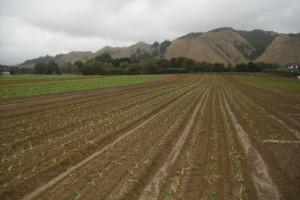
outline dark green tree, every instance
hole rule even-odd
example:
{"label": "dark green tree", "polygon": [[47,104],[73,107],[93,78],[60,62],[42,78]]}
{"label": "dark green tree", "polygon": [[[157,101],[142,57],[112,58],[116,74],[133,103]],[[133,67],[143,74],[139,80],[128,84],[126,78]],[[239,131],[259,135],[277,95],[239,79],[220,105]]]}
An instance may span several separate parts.
{"label": "dark green tree", "polygon": [[33,69],[33,72],[36,74],[45,74],[46,72],[46,64],[44,62],[40,62],[36,64],[35,65]]}
{"label": "dark green tree", "polygon": [[84,64],[84,66],[82,70],[83,75],[99,75],[103,74],[103,72],[102,63],[98,61],[93,61],[91,60]]}
{"label": "dark green tree", "polygon": [[138,62],[139,61],[143,59],[143,55],[141,54],[137,54],[136,59],[137,57]]}
{"label": "dark green tree", "polygon": [[158,68],[156,64],[152,62],[148,62],[150,63],[146,63],[144,67],[145,73],[148,74],[156,74],[157,72],[157,68]]}
{"label": "dark green tree", "polygon": [[142,73],[141,67],[140,64],[136,64],[132,65],[128,67],[125,69],[125,73],[131,75],[137,75]]}
{"label": "dark green tree", "polygon": [[153,58],[152,57],[152,55],[148,52],[145,51],[142,56],[143,56],[143,59],[146,60]]}
{"label": "dark green tree", "polygon": [[120,63],[119,68],[124,69],[128,67],[129,66],[129,62],[124,61]]}
{"label": "dark green tree", "polygon": [[73,65],[78,68],[79,71],[81,71],[83,67],[83,62],[79,60],[78,60],[76,61],[75,61]]}
{"label": "dark green tree", "polygon": [[217,72],[221,72],[225,71],[225,65],[222,63],[215,63],[213,66],[212,71]]}
{"label": "dark green tree", "polygon": [[115,68],[119,68],[121,63],[124,62],[131,63],[131,62],[130,58],[126,57],[122,58],[117,58],[113,60],[112,64],[113,64]]}
{"label": "dark green tree", "polygon": [[194,66],[195,60],[189,58],[185,58],[185,59],[182,64],[182,66],[188,70],[189,71],[191,71],[193,64]]}
{"label": "dark green tree", "polygon": [[172,67],[171,66],[170,61],[166,59],[162,58],[161,58],[157,60],[156,60],[155,64],[157,65],[159,69],[164,69]]}
{"label": "dark green tree", "polygon": [[152,58],[154,58],[158,56],[158,50],[156,48],[152,53]]}
{"label": "dark green tree", "polygon": [[183,62],[184,62],[186,58],[182,57],[178,57],[176,58],[172,58],[170,61],[170,63],[173,68],[182,68],[183,66]]}
{"label": "dark green tree", "polygon": [[160,48],[160,54],[164,54],[171,43],[169,40],[165,40],[165,41],[161,43]]}
{"label": "dark green tree", "polygon": [[159,47],[159,43],[157,41],[155,42],[151,45],[151,48],[158,48]]}
{"label": "dark green tree", "polygon": [[113,60],[110,54],[108,53],[105,53],[101,54],[95,57],[94,60],[97,61],[102,62],[111,63]]}
{"label": "dark green tree", "polygon": [[60,74],[59,66],[54,60],[50,60],[46,65],[46,74]]}
{"label": "dark green tree", "polygon": [[258,65],[257,65],[253,62],[248,62],[247,67],[249,72],[257,72],[262,71],[259,67]]}
{"label": "dark green tree", "polygon": [[76,65],[72,65],[69,61],[68,63],[65,63],[61,64],[59,68],[61,73],[68,73],[77,74],[79,73],[79,69]]}
{"label": "dark green tree", "polygon": [[235,71],[240,72],[246,72],[248,69],[246,64],[244,63],[239,63],[241,64],[237,64],[235,67]]}
{"label": "dark green tree", "polygon": [[136,50],[136,54],[141,54],[142,52],[138,47]]}
{"label": "dark green tree", "polygon": [[132,54],[130,57],[130,60],[133,62],[137,61],[137,57],[136,54]]}

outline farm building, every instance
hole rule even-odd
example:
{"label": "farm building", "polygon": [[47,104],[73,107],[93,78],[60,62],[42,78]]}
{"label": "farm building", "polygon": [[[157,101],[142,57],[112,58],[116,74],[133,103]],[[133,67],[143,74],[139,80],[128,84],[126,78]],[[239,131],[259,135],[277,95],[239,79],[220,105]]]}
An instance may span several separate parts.
{"label": "farm building", "polygon": [[300,72],[300,64],[297,64],[293,63],[293,64],[289,63],[290,64],[287,64],[281,67],[282,70],[293,72]]}
{"label": "farm building", "polygon": [[4,68],[0,68],[0,75],[10,75],[10,71],[8,69]]}

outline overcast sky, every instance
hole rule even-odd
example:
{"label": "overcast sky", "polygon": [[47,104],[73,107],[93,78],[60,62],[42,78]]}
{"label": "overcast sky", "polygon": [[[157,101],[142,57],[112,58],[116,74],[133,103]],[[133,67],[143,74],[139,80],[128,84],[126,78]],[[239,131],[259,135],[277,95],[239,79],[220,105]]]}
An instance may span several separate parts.
{"label": "overcast sky", "polygon": [[221,27],[230,27],[241,30],[248,30],[259,29],[270,30],[282,33],[300,33],[300,0],[0,0],[0,64],[10,65],[24,62],[25,60],[47,55],[55,55],[61,53],[67,53],[71,51],[90,51],[94,52],[107,45],[112,46],[128,46],[140,41],[151,43],[157,41],[161,42],[166,39],[172,40],[190,32],[204,32]]}

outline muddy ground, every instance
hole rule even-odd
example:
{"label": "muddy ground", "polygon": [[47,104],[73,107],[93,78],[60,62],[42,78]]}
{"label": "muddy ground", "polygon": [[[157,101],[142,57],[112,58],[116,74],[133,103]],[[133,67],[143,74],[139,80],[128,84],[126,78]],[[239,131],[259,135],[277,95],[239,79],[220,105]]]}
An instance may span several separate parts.
{"label": "muddy ground", "polygon": [[0,106],[1,132],[0,199],[250,199],[298,199],[300,195],[300,156],[299,152],[300,112],[300,103],[285,97],[240,83],[234,77],[210,75],[176,75],[154,82],[121,87],[85,91],[1,101]]}

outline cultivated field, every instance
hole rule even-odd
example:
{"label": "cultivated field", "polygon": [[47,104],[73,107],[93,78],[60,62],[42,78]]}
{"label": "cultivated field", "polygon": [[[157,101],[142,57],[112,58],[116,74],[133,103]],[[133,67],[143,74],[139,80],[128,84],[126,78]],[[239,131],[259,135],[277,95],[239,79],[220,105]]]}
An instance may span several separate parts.
{"label": "cultivated field", "polygon": [[37,95],[77,91],[89,89],[96,89],[110,87],[127,85],[147,82],[159,79],[163,77],[162,75],[142,75],[138,76],[18,76],[0,77],[0,99],[14,98],[19,97],[23,97]]}
{"label": "cultivated field", "polygon": [[[140,84],[121,84],[117,87],[97,89],[93,87],[75,92],[62,91],[49,95],[24,94],[22,98],[17,95],[6,96],[5,92],[1,91],[0,109],[1,129],[0,199],[141,199],[187,199],[191,200],[202,199],[300,199],[300,109],[300,82],[292,82],[288,79],[238,76],[219,76],[210,74],[204,75],[153,76],[151,80],[136,82]],[[36,86],[50,84],[40,80]],[[15,86],[12,80],[10,89]],[[294,87],[286,86],[291,83]]]}

